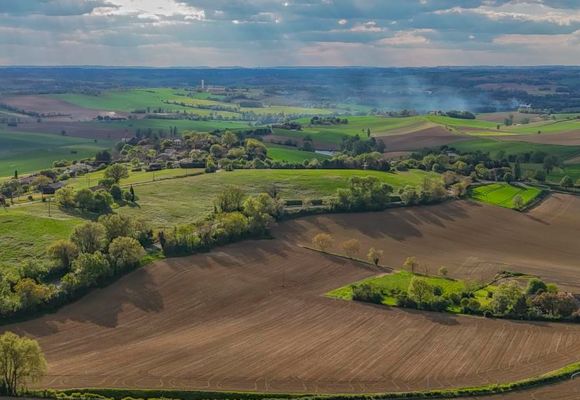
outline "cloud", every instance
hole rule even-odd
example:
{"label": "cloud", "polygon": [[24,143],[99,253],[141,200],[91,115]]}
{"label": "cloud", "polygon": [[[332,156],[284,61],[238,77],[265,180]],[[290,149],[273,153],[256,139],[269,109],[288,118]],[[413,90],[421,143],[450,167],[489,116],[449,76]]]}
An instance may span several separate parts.
{"label": "cloud", "polygon": [[419,46],[428,44],[430,41],[426,34],[434,33],[434,30],[430,29],[416,29],[412,30],[406,31],[401,31],[397,32],[391,37],[384,38],[378,41],[377,44],[387,46]]}
{"label": "cloud", "polygon": [[0,52],[3,64],[54,64],[187,65],[243,65],[254,66],[277,65],[403,65],[549,63],[580,63],[578,35],[580,28],[580,2],[576,0],[189,0],[0,0]]}

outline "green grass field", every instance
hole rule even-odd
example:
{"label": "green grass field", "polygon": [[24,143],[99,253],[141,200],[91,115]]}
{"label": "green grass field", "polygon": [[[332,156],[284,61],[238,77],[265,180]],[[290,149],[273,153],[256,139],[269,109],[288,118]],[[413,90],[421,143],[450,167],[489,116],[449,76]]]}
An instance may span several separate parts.
{"label": "green grass field", "polygon": [[[412,272],[401,270],[395,272],[365,279],[331,291],[326,294],[328,297],[346,300],[353,300],[353,286],[357,286],[363,284],[369,284],[385,293],[389,293],[393,290],[403,292],[407,290],[412,279],[416,276],[426,280],[430,284],[441,288],[444,295],[453,293],[460,294],[466,290],[467,286],[464,281],[441,277],[433,276],[426,276],[410,273]],[[475,292],[475,296],[482,305],[486,304],[490,301],[487,295],[487,291],[493,291],[494,286],[488,286],[484,289],[481,289]],[[395,296],[385,295],[383,305],[396,306],[396,300]],[[460,306],[453,306],[448,309],[452,312],[460,312]]]}
{"label": "green grass field", "polygon": [[[150,183],[172,178],[183,177],[187,175],[198,174],[204,171],[202,169],[185,169],[178,168],[174,169],[166,169],[159,171],[153,171],[149,172],[144,170],[135,172],[129,171],[129,177],[120,181],[121,186]],[[92,172],[76,178],[72,178],[67,181],[67,185],[70,185],[76,189],[89,188],[97,185],[99,181],[104,178],[104,170],[100,171]]]}
{"label": "green grass field", "polygon": [[283,161],[295,163],[301,163],[306,160],[316,159],[321,160],[331,158],[326,155],[318,154],[314,152],[303,151],[291,146],[285,146],[274,144],[268,144],[268,156],[274,160],[279,161]]}
{"label": "green grass field", "polygon": [[121,121],[95,121],[86,123],[89,128],[94,125],[105,126],[115,129],[128,129],[132,134],[138,129],[144,130],[151,129],[155,132],[161,129],[167,132],[170,128],[177,127],[178,133],[182,133],[186,131],[205,132],[212,132],[216,130],[233,130],[246,129],[251,128],[247,122],[239,121],[232,121],[210,120],[206,121],[184,120],[152,119],[139,119],[141,120]]}
{"label": "green grass field", "polygon": [[483,120],[475,119],[469,120],[471,119],[450,118],[452,117],[431,115],[426,117],[429,121],[440,125],[458,128],[464,127],[468,128],[477,129],[482,129],[497,130],[497,123],[492,122]]}
{"label": "green grass field", "polygon": [[514,198],[518,195],[522,197],[524,204],[528,204],[539,196],[542,192],[539,188],[529,187],[524,188],[504,183],[495,183],[490,185],[480,186],[471,190],[471,198],[483,202],[490,204],[512,209],[515,209]]}
{"label": "green grass field", "polygon": [[436,175],[418,170],[401,173],[389,173],[374,171],[350,170],[237,170],[232,172],[221,172],[158,182],[134,187],[139,200],[139,207],[122,207],[118,212],[149,220],[157,227],[169,227],[179,223],[187,223],[198,219],[212,210],[214,198],[228,185],[240,187],[249,194],[255,194],[263,191],[273,184],[277,185],[283,199],[312,199],[325,198],[335,194],[336,189],[346,187],[351,176],[375,176],[385,182],[397,187],[408,185],[419,185],[425,177]]}
{"label": "green grass field", "polygon": [[[274,105],[256,108],[240,108],[233,104],[213,100],[209,100],[206,93],[195,93],[193,97],[189,97],[182,91],[169,88],[153,88],[147,89],[115,90],[104,92],[99,95],[90,95],[71,93],[52,95],[50,96],[85,108],[110,111],[129,112],[139,109],[156,109],[161,108],[167,111],[176,112],[186,111],[190,113],[201,115],[219,115],[230,118],[241,117],[241,113],[250,112],[262,115],[275,114],[285,114],[289,115],[304,114],[308,115],[331,114],[334,110],[316,108],[296,107]],[[218,106],[230,108],[239,108],[239,112],[225,111],[217,111],[197,107]],[[167,101],[187,104],[186,106],[165,103]]]}
{"label": "green grass field", "polygon": [[565,119],[566,120],[558,120],[554,121],[550,120],[541,122],[501,128],[506,131],[521,134],[538,134],[538,130],[543,134],[549,134],[576,131],[580,131],[580,120],[576,119],[569,120]]}
{"label": "green grass field", "polygon": [[[148,221],[155,227],[168,227],[197,220],[212,210],[214,197],[229,185],[242,187],[248,194],[255,194],[265,190],[275,182],[280,188],[282,197],[286,199],[310,199],[332,196],[338,188],[347,186],[348,178],[352,176],[377,176],[383,181],[398,187],[406,185],[419,185],[425,177],[435,175],[418,170],[402,173],[388,173],[373,171],[343,170],[241,170],[181,178],[169,179],[171,174],[179,173],[183,174],[184,170],[168,170],[155,173],[167,180],[151,182],[152,173],[144,172],[133,173],[122,184],[136,183],[135,190],[139,200],[137,206],[117,208],[116,212],[142,218]],[[0,208],[0,253],[2,257],[0,268],[15,268],[23,259],[43,257],[47,246],[55,240],[68,237],[76,225],[84,221],[80,218],[60,211],[52,204],[49,212],[49,203],[35,202],[7,208]],[[78,188],[89,186],[86,177],[82,177],[75,181],[70,181]],[[95,183],[102,172],[93,173],[91,185]],[[189,170],[190,174],[199,171]]]}
{"label": "green grass field", "polygon": [[31,172],[46,168],[52,167],[53,161],[65,159],[70,160],[77,160],[94,156],[97,151],[112,147],[112,142],[102,140],[97,143],[90,139],[86,139],[38,133],[12,132],[0,129],[0,177],[13,176],[15,169],[20,173]]}
{"label": "green grass field", "polygon": [[564,160],[580,155],[580,146],[570,146],[558,145],[538,144],[516,141],[505,141],[494,139],[482,139],[484,138],[453,143],[450,146],[462,152],[474,152],[478,150],[489,153],[492,158],[496,158],[502,150],[506,155],[511,154],[522,154],[528,152],[535,152],[542,151],[551,155],[555,155]]}
{"label": "green grass field", "polygon": [[308,135],[316,142],[325,145],[339,145],[344,137],[359,135],[362,139],[367,139],[367,130],[370,129],[372,136],[385,136],[391,134],[398,134],[402,133],[406,130],[412,131],[414,127],[419,127],[427,121],[424,117],[392,118],[377,116],[351,116],[353,117],[346,117],[350,121],[346,124],[323,126],[325,125],[317,125],[309,126],[310,118],[302,118],[295,121],[303,124],[303,129],[299,131],[280,129],[274,129],[275,135],[286,137],[293,139],[301,139]]}
{"label": "green grass field", "polygon": [[17,267],[23,260],[27,259],[44,257],[47,246],[55,240],[67,238],[74,227],[83,220],[62,213],[52,204],[49,218],[48,203],[39,203],[7,208],[0,208],[0,252],[2,256],[0,260],[0,268],[10,270]]}

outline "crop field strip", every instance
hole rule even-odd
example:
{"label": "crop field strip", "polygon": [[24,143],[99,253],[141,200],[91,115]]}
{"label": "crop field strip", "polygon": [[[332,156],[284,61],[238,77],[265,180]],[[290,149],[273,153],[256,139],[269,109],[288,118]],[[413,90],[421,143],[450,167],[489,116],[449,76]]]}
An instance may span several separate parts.
{"label": "crop field strip", "polygon": [[[33,321],[5,327],[38,338],[47,354],[51,370],[42,385],[57,387],[149,387],[286,392],[372,392],[466,386],[520,379],[556,369],[572,362],[580,351],[580,326],[485,319],[378,307],[326,298],[323,294],[331,289],[377,274],[358,265],[297,247],[323,227],[340,240],[357,236],[365,247],[373,245],[385,250],[385,264],[396,264],[408,255],[416,255],[419,262],[447,259],[451,275],[469,275],[469,266],[463,263],[470,254],[490,263],[522,258],[526,266],[532,258],[537,265],[551,265],[545,279],[554,281],[578,274],[571,261],[578,259],[578,251],[570,243],[570,229],[576,228],[580,199],[557,195],[527,215],[495,207],[459,202],[430,207],[394,210],[378,213],[311,217],[284,223],[273,232],[277,240],[238,243],[205,255],[162,261],[130,274],[111,286],[94,292],[56,313]],[[537,236],[545,237],[546,243],[534,253]],[[579,290],[580,281],[568,280],[569,290]],[[497,229],[496,221],[501,219],[507,228]],[[531,261],[526,272],[537,272]],[[546,216],[556,215],[547,225]]]}

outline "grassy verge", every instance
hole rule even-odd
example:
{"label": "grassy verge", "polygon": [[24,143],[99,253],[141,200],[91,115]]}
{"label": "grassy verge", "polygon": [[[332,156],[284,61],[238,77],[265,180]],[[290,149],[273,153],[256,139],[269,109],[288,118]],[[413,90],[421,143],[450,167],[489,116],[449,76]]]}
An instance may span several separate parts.
{"label": "grassy verge", "polygon": [[101,395],[109,399],[120,400],[127,397],[138,398],[168,398],[184,400],[230,400],[238,399],[242,400],[259,399],[286,399],[299,398],[303,399],[338,400],[421,399],[451,399],[502,394],[548,385],[563,381],[580,372],[580,361],[541,375],[512,382],[468,387],[430,390],[424,391],[392,392],[368,394],[307,395],[276,393],[228,392],[165,390],[112,389],[75,389],[55,391],[37,391],[29,394],[33,396],[52,398],[80,393]]}

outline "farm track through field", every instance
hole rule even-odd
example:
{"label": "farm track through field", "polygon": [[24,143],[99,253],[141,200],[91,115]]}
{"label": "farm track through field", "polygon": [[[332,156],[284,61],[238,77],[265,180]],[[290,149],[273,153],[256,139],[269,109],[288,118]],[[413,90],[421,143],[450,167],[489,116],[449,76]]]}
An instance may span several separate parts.
{"label": "farm track through field", "polygon": [[284,223],[274,230],[275,240],[248,241],[224,247],[208,254],[161,261],[130,274],[109,287],[94,292],[54,314],[4,328],[38,338],[49,360],[49,374],[41,384],[50,387],[121,387],[267,391],[276,392],[381,392],[478,385],[516,380],[548,372],[580,359],[580,325],[524,322],[419,312],[324,298],[326,291],[377,274],[359,265],[298,247],[298,243],[308,243],[315,233],[331,232],[337,241],[358,237],[365,249],[372,245],[385,251],[384,265],[399,265],[406,256],[415,255],[420,263],[428,263],[433,271],[441,265],[448,266],[451,276],[471,277],[490,276],[507,265],[518,271],[535,273],[566,288],[580,291],[578,264],[580,249],[576,242],[580,213],[580,198],[556,194],[528,214],[461,200],[437,206],[392,210],[376,213],[314,216]]}

